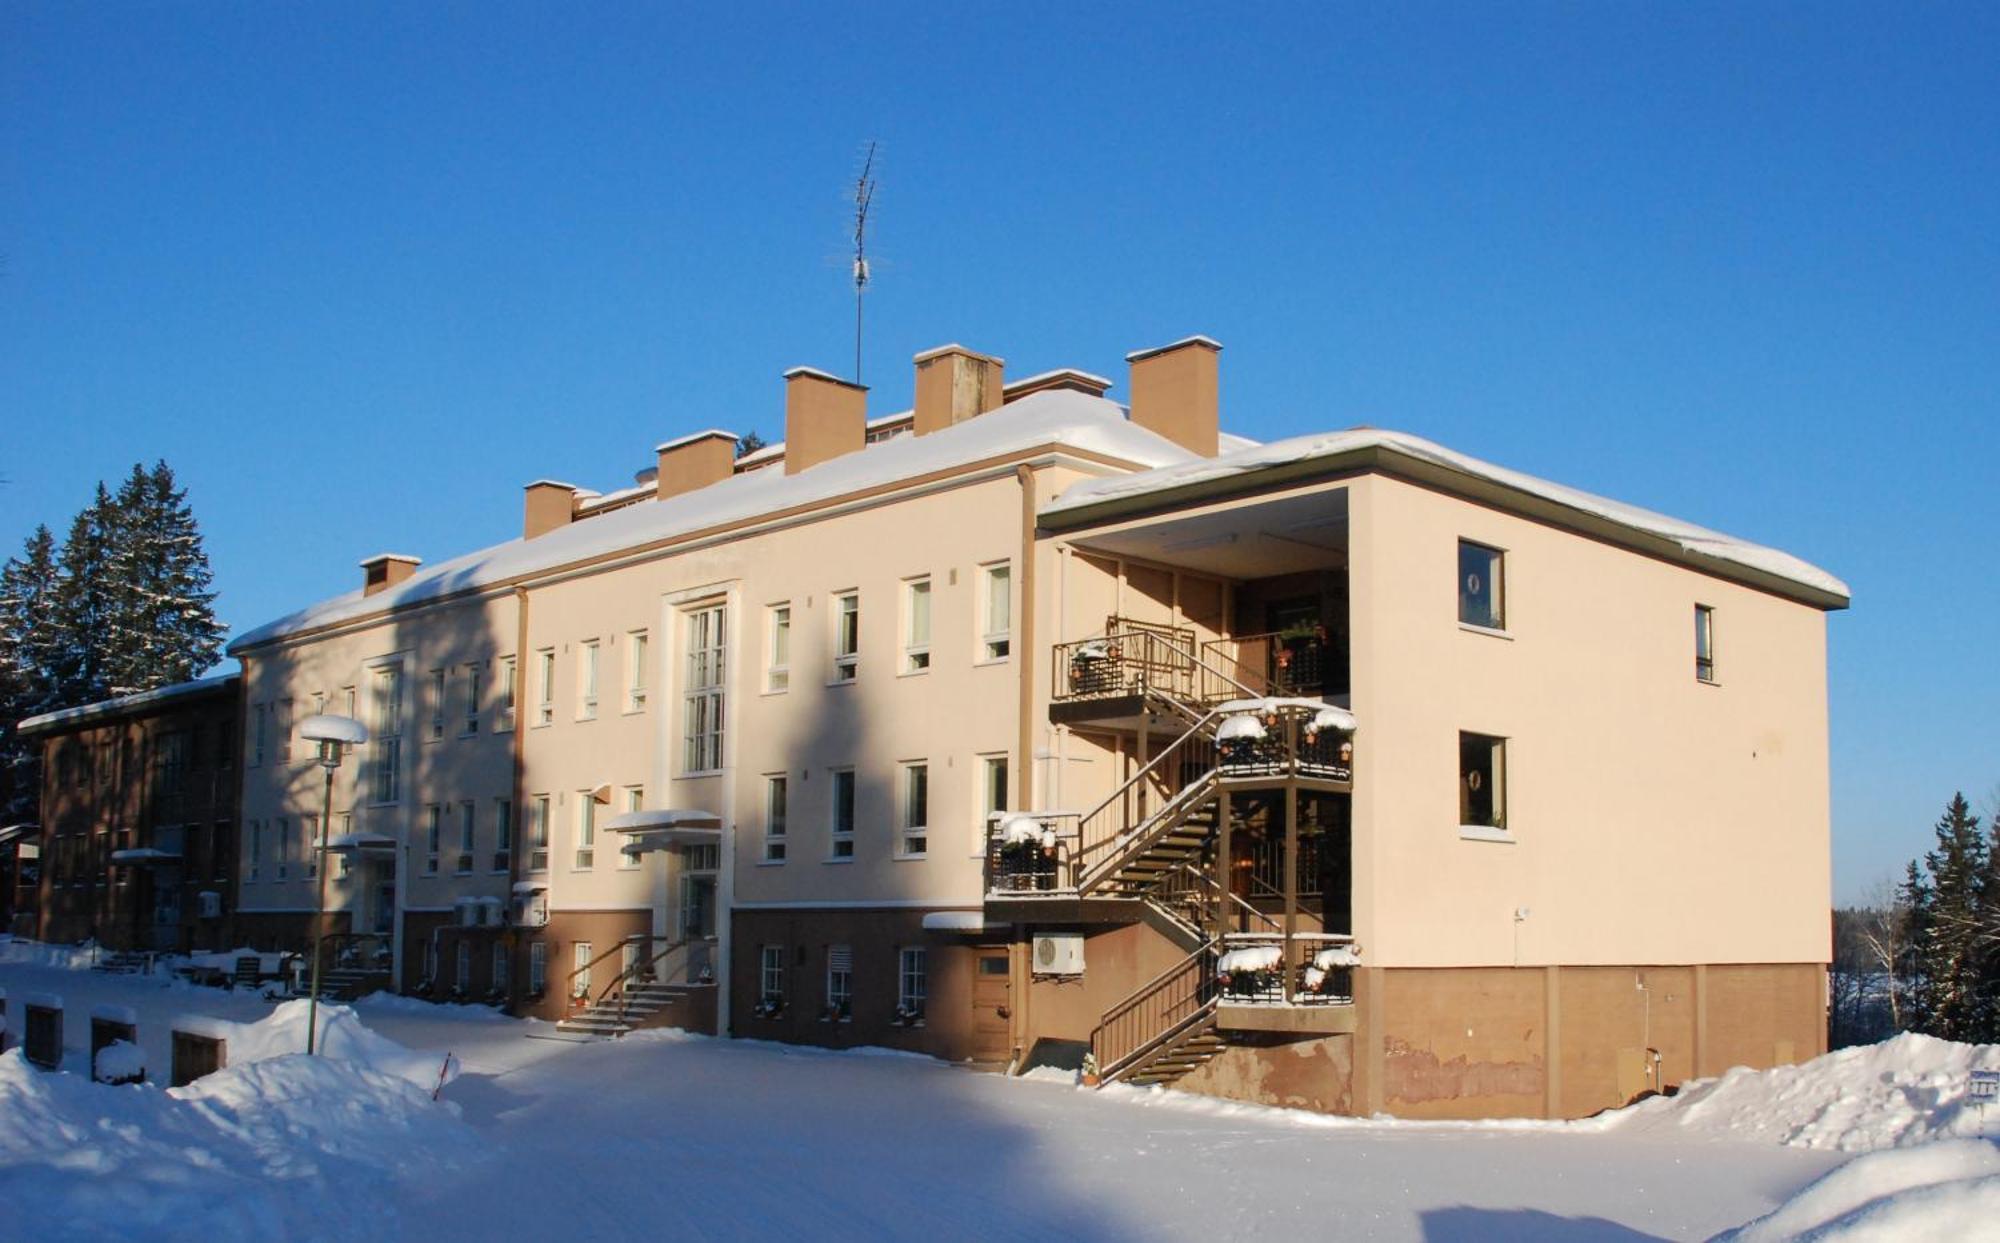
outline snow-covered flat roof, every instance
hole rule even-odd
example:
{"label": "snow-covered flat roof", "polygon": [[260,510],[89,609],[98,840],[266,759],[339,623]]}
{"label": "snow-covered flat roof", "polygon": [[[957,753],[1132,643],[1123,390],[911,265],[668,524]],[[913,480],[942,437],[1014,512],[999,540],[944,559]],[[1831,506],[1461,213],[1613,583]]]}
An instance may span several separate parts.
{"label": "snow-covered flat roof", "polygon": [[247,631],[229,645],[231,654],[301,632],[456,595],[607,555],[632,551],[724,525],[766,518],[870,489],[1044,445],[1067,447],[1148,468],[1189,461],[1194,456],[1168,440],[1129,422],[1121,405],[1076,391],[1053,390],[1034,394],[989,413],[921,437],[907,436],[879,442],[797,473],[769,470],[748,471],[666,501],[618,509],[544,533],[532,540],[516,539],[426,566],[401,583],[366,597],[359,589],[328,599]]}
{"label": "snow-covered flat roof", "polygon": [[220,689],[236,681],[238,673],[227,673],[163,687],[148,691],[26,718],[19,723],[18,731],[24,735],[40,732],[73,722],[122,714],[136,708]]}
{"label": "snow-covered flat roof", "polygon": [[1834,575],[1788,553],[1477,459],[1411,434],[1376,428],[1358,428],[1281,440],[1139,472],[1076,483],[1041,509],[1041,517],[1071,526],[1144,505],[1164,504],[1180,497],[1214,497],[1267,483],[1274,476],[1305,475],[1301,467],[1343,468],[1345,458],[1361,466],[1388,457],[1424,469],[1427,478],[1439,474],[1536,500],[1573,516],[1667,542],[1711,572],[1728,575],[1732,570],[1805,588],[1821,606],[1845,607],[1850,594],[1847,584]]}

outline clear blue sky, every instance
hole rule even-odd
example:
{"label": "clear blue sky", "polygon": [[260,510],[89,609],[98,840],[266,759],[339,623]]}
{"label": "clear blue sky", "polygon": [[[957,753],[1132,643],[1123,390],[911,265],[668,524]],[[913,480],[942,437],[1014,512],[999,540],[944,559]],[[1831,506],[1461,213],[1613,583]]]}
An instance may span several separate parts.
{"label": "clear blue sky", "polygon": [[615,487],[668,435],[713,425],[780,434],[782,368],[852,366],[844,195],[865,138],[882,140],[866,376],[876,413],[908,404],[911,354],[951,339],[1004,355],[1013,374],[1072,364],[1124,378],[1123,353],[1199,330],[1223,340],[1225,420],[1259,439],[1366,422],[1418,432],[1475,454],[1786,548],[1849,578],[1857,604],[1830,621],[1837,896],[1849,898],[1923,848],[1941,803],[1960,787],[1990,811],[2000,775],[2000,504],[2000,11],[1990,6],[1692,5],[1166,7],[873,6],[863,14],[729,6],[31,4],[0,5],[0,544],[10,555],[38,520],[61,528],[98,480],[164,455],[190,487],[215,562],[223,615],[238,630],[354,584],[361,555],[389,549],[436,559],[515,534],[522,483],[544,474]]}

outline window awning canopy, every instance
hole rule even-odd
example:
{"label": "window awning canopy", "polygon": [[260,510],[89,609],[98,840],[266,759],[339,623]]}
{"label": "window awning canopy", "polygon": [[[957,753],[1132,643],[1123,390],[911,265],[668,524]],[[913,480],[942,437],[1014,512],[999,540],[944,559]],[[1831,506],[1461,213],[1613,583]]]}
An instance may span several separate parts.
{"label": "window awning canopy", "polygon": [[655,809],[629,812],[611,818],[602,825],[606,831],[624,834],[631,838],[621,847],[622,853],[633,856],[677,846],[718,844],[721,836],[721,821],[715,813],[692,809]]}
{"label": "window awning canopy", "polygon": [[975,934],[1004,929],[1008,925],[988,923],[982,911],[972,910],[944,910],[927,912],[922,918],[922,927],[928,931],[934,931]]}
{"label": "window awning canopy", "polygon": [[329,853],[392,853],[399,843],[393,836],[377,833],[353,832],[336,835],[328,840],[326,848]]}
{"label": "window awning canopy", "polygon": [[114,865],[137,866],[151,866],[183,862],[180,854],[149,847],[116,850],[112,852],[109,861]]}
{"label": "window awning canopy", "polygon": [[4,844],[17,838],[38,833],[39,825],[31,823],[21,823],[0,828],[0,844]]}

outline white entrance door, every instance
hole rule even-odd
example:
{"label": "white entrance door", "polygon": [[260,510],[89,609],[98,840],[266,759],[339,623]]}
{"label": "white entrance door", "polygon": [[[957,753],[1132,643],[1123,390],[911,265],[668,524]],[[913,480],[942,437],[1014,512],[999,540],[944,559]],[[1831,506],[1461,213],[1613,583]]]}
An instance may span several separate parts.
{"label": "white entrance door", "polygon": [[571,993],[573,997],[588,997],[591,987],[590,974],[590,964],[594,956],[591,943],[586,941],[580,941],[573,944],[573,967],[575,973],[571,983]]}

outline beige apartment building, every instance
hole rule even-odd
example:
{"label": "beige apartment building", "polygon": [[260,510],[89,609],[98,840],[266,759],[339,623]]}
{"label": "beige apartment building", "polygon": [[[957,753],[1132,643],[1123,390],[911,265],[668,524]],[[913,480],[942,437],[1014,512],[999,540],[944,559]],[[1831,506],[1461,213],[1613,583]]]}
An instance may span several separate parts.
{"label": "beige apartment building", "polygon": [[320,785],[293,722],[324,709],[370,727],[335,779],[331,904],[342,966],[436,996],[497,997],[575,1031],[614,1033],[645,1022],[824,1045],[886,1044],[996,1068],[1079,1063],[1098,1076],[1337,1111],[1432,1116],[1582,1114],[1730,1066],[1796,1060],[1822,1051],[1829,888],[1824,612],[1846,605],[1845,586],[1795,558],[1469,459],[1418,438],[1365,428],[1261,446],[1220,431],[1216,343],[1197,337],[1131,356],[1128,403],[1080,370],[1006,382],[1000,360],[953,345],[917,356],[914,410],[870,419],[863,388],[806,368],[785,375],[785,442],[738,458],[730,431],[668,440],[633,486],[602,494],[544,479],[526,487],[521,538],[431,566],[391,555],[369,560],[361,587],[242,636],[245,754],[238,926],[303,945],[312,924]]}

